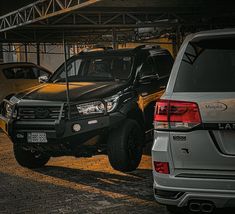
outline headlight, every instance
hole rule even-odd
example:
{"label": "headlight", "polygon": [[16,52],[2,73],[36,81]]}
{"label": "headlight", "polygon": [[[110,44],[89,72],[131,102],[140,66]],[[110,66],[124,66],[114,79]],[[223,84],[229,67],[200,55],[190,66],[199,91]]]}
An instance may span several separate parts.
{"label": "headlight", "polygon": [[119,98],[120,98],[120,94],[116,94],[118,95],[115,95],[111,97],[104,99],[106,103],[107,107],[107,112],[111,112],[117,107]]}
{"label": "headlight", "polygon": [[8,103],[6,103],[5,106],[5,114],[7,118],[11,118],[12,115],[13,118],[17,117],[17,113],[16,108],[13,113],[14,106]]}
{"label": "headlight", "polygon": [[13,109],[13,106],[8,103],[6,103],[5,107],[5,111],[6,115],[8,118],[11,117]]}
{"label": "headlight", "polygon": [[100,101],[96,101],[94,102],[82,104],[77,105],[77,109],[80,114],[82,115],[99,114],[105,113],[105,105]]}
{"label": "headlight", "polygon": [[12,96],[9,101],[13,104],[15,104],[19,103],[20,100],[16,97],[14,96]]}
{"label": "headlight", "polygon": [[105,106],[103,102],[99,101],[92,102],[88,103],[82,104],[77,105],[77,109],[79,113],[79,114],[83,115],[100,114],[104,114],[106,111],[106,107],[108,113],[112,112],[117,107],[119,98],[120,98],[121,94],[118,94],[111,97],[107,98],[104,99],[106,106]]}

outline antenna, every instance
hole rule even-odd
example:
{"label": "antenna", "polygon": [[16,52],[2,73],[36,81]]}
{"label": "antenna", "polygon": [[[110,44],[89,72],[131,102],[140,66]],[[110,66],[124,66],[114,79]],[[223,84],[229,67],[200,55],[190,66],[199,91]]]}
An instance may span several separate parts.
{"label": "antenna", "polygon": [[68,112],[68,120],[70,120],[71,113],[70,102],[70,98],[69,83],[68,78],[67,63],[67,45],[65,40],[65,36],[63,32],[63,39],[64,55],[64,60],[65,58],[64,66],[66,77],[66,96],[67,100]]}

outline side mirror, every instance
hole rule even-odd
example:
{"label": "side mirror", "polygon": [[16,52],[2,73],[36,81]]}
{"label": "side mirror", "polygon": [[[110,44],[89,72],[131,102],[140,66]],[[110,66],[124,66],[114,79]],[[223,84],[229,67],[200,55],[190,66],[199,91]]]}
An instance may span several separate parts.
{"label": "side mirror", "polygon": [[151,83],[151,82],[159,79],[159,76],[157,75],[149,75],[145,76],[139,78],[139,83],[144,84]]}
{"label": "side mirror", "polygon": [[44,75],[45,76],[40,76],[38,79],[39,83],[44,83],[48,82],[49,79],[48,76]]}

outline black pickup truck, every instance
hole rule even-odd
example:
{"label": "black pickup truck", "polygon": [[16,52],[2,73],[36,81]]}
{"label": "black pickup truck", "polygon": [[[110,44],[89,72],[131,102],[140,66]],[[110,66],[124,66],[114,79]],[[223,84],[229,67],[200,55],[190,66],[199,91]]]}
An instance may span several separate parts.
{"label": "black pickup truck", "polygon": [[70,58],[62,65],[58,69],[47,82],[34,88],[29,89],[14,96],[9,100],[4,100],[0,117],[0,126],[8,135],[14,144],[14,154],[17,161],[21,166],[32,168],[42,167],[53,157],[63,156],[90,157],[97,154],[107,154],[113,168],[122,171],[131,171],[137,168],[141,159],[143,146],[152,132],[152,125],[155,101],[163,94],[166,87],[173,62],[173,58],[168,51],[157,46],[140,46],[134,49],[111,50],[109,49],[83,52]]}

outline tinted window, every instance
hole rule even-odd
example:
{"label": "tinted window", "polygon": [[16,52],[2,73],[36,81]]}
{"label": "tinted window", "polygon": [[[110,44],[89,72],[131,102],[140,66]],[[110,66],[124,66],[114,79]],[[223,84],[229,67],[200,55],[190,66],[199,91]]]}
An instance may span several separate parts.
{"label": "tinted window", "polygon": [[40,69],[35,67],[34,69],[34,73],[37,78],[39,78],[41,76],[48,76],[49,78],[49,74],[50,75],[47,71],[43,70]]}
{"label": "tinted window", "polygon": [[3,73],[6,78],[9,79],[15,79],[15,74],[14,69],[10,68],[11,69],[3,69]]}
{"label": "tinted window", "polygon": [[[71,58],[67,63],[67,69],[69,81],[97,81],[99,80],[112,81],[117,79],[124,80],[128,79],[131,73],[132,63],[132,57],[128,56],[101,56],[103,57]],[[51,79],[52,82],[57,81],[65,82],[65,70],[63,64],[54,74]]]}
{"label": "tinted window", "polygon": [[48,76],[49,74],[47,72],[40,69],[36,67],[30,67],[26,66],[28,67],[18,67],[3,69],[3,73],[7,79],[38,79],[39,76],[43,76],[44,75]]}
{"label": "tinted window", "polygon": [[13,67],[15,68],[11,68],[3,69],[3,72],[6,78],[11,79],[35,79],[37,78],[33,69],[33,67]]}
{"label": "tinted window", "polygon": [[170,73],[172,68],[173,63],[173,59],[168,55],[159,55],[154,57],[155,63],[155,67],[156,73],[157,73],[159,77],[168,76],[169,76]]}
{"label": "tinted window", "polygon": [[37,79],[38,78],[37,71],[32,67],[30,67],[23,70],[24,71],[24,75],[25,79]]}
{"label": "tinted window", "polygon": [[235,92],[235,55],[234,38],[232,41],[228,40],[216,40],[212,40],[202,41],[195,43],[190,43],[187,48],[184,55],[179,69],[178,74],[174,88],[174,92]]}
{"label": "tinted window", "polygon": [[152,57],[148,57],[145,61],[143,65],[142,66],[140,73],[140,78],[146,76],[152,75],[156,75],[156,72],[154,68],[154,61]]}
{"label": "tinted window", "polygon": [[[78,60],[75,60],[69,64],[67,65],[67,69],[68,77],[73,77],[78,75],[78,72],[81,65],[82,60],[80,59],[76,59]],[[66,77],[66,72],[62,72],[56,77],[59,79],[65,79]],[[64,70],[63,66],[61,69],[64,71]]]}

